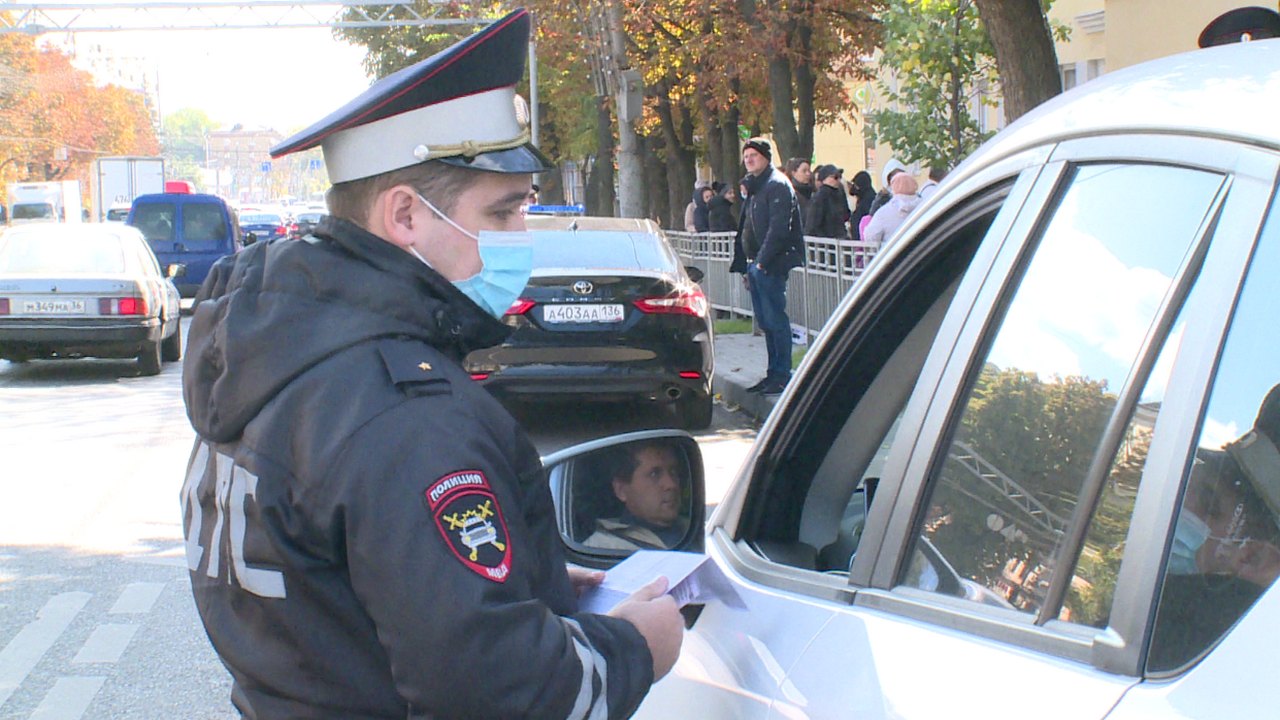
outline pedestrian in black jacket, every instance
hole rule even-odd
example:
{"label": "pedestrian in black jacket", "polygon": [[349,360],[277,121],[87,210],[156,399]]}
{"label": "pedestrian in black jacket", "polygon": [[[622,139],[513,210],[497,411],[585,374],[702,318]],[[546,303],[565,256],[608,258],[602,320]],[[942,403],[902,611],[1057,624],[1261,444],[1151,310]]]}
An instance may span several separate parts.
{"label": "pedestrian in black jacket", "polygon": [[722,187],[719,193],[708,202],[710,227],[710,232],[732,232],[736,231],[738,224],[733,207],[735,198],[737,194],[732,186],[728,185]]}
{"label": "pedestrian in black jacket", "polygon": [[756,321],[765,335],[768,365],[765,377],[748,390],[768,394],[780,393],[791,377],[791,330],[786,308],[786,287],[790,269],[804,264],[804,245],[800,211],[794,188],[784,175],[771,165],[771,147],[765,139],[755,138],[746,143],[743,150],[743,163],[749,174],[744,180],[748,198],[740,219],[731,272],[745,273]]}
{"label": "pedestrian in black jacket", "polygon": [[865,171],[860,171],[852,177],[848,192],[855,200],[849,223],[850,229],[850,238],[855,241],[861,240],[861,233],[860,224],[863,217],[871,216],[871,207],[876,196],[876,192],[873,186],[870,174]]}
{"label": "pedestrian in black jacket", "polygon": [[818,167],[816,174],[819,184],[810,205],[809,216],[805,224],[805,234],[814,237],[837,238],[847,237],[848,230],[846,224],[850,215],[842,183],[842,169],[833,165],[825,164]]}
{"label": "pedestrian in black jacket", "polygon": [[190,581],[204,628],[233,679],[232,703],[245,718],[628,717],[677,657],[684,627],[661,579],[603,615],[579,612],[575,591],[602,580],[602,574],[567,571],[552,502],[538,451],[515,420],[459,364],[468,351],[499,344],[511,331],[499,318],[523,289],[533,265],[522,212],[534,174],[553,167],[532,144],[513,103],[513,87],[521,78],[531,19],[520,9],[441,53],[384,79],[333,115],[272,149],[273,157],[322,146],[330,181],[329,214],[307,238],[258,243],[237,254],[229,271],[210,275],[194,311],[182,379],[187,412],[197,435],[181,494]]}

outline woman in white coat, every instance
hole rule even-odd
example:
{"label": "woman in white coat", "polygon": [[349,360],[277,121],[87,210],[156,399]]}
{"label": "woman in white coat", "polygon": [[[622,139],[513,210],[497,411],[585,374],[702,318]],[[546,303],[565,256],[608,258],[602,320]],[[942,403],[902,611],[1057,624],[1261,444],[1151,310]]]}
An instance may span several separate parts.
{"label": "woman in white coat", "polygon": [[873,242],[879,245],[892,236],[905,219],[918,205],[921,201],[917,194],[918,182],[906,172],[895,174],[889,186],[894,197],[876,211],[862,235],[864,241]]}

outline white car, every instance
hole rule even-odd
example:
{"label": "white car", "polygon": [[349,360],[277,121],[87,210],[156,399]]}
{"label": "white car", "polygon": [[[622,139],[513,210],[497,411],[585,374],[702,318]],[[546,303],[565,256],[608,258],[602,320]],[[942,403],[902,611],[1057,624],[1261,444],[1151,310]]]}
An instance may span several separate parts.
{"label": "white car", "polygon": [[140,375],[159,375],[163,362],[177,362],[181,357],[182,347],[179,293],[171,279],[185,272],[183,266],[173,265],[162,270],[152,250],[138,229],[118,223],[43,223],[12,228],[0,235],[0,359],[19,362],[48,358],[136,358]]}
{"label": "white car", "polygon": [[[674,671],[654,686],[635,717],[766,718],[1259,718],[1280,714],[1275,662],[1280,631],[1280,366],[1275,343],[1280,294],[1280,40],[1262,40],[1183,54],[1108,74],[1042,106],[1006,129],[953,172],[902,228],[834,314],[764,426],[735,483],[708,522],[704,548],[746,610],[715,598],[695,609]],[[591,474],[574,471],[594,449],[547,459],[563,530],[572,526]],[[603,567],[619,559],[565,542],[576,562]]]}

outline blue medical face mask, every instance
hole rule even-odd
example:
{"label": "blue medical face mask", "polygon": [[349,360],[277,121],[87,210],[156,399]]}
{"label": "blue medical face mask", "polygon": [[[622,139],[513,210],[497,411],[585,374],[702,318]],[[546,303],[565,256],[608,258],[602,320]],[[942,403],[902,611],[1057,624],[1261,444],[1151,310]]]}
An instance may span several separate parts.
{"label": "blue medical face mask", "polygon": [[1195,574],[1199,572],[1196,559],[1198,552],[1211,536],[1210,527],[1197,515],[1184,509],[1180,513],[1175,528],[1168,569],[1171,574],[1184,575]]}
{"label": "blue medical face mask", "polygon": [[[531,275],[533,264],[532,235],[527,232],[512,232],[481,230],[478,235],[464,229],[419,194],[418,198],[442,219],[460,232],[476,241],[482,265],[480,272],[468,278],[453,282],[455,287],[494,318],[501,318],[523,291]],[[427,266],[432,267],[411,245],[409,251]]]}

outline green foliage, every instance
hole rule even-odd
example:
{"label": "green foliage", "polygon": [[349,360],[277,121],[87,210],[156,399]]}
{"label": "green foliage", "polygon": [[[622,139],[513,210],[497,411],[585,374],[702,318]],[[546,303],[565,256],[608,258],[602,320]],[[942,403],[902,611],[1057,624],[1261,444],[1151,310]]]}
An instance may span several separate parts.
{"label": "green foliage", "polygon": [[734,318],[732,319],[723,319],[714,321],[714,332],[717,334],[744,334],[752,332],[752,321],[748,318]]}
{"label": "green foliage", "polygon": [[952,168],[993,133],[980,131],[973,106],[992,105],[997,83],[994,52],[972,0],[904,0],[889,4],[881,16],[883,37],[878,84],[888,106],[869,115],[868,131],[874,141],[888,143],[904,161]]}
{"label": "green foliage", "polygon": [[181,159],[197,164],[205,161],[205,145],[207,132],[216,128],[216,124],[202,109],[184,108],[165,116],[162,121],[162,150],[167,166],[175,166]]}

